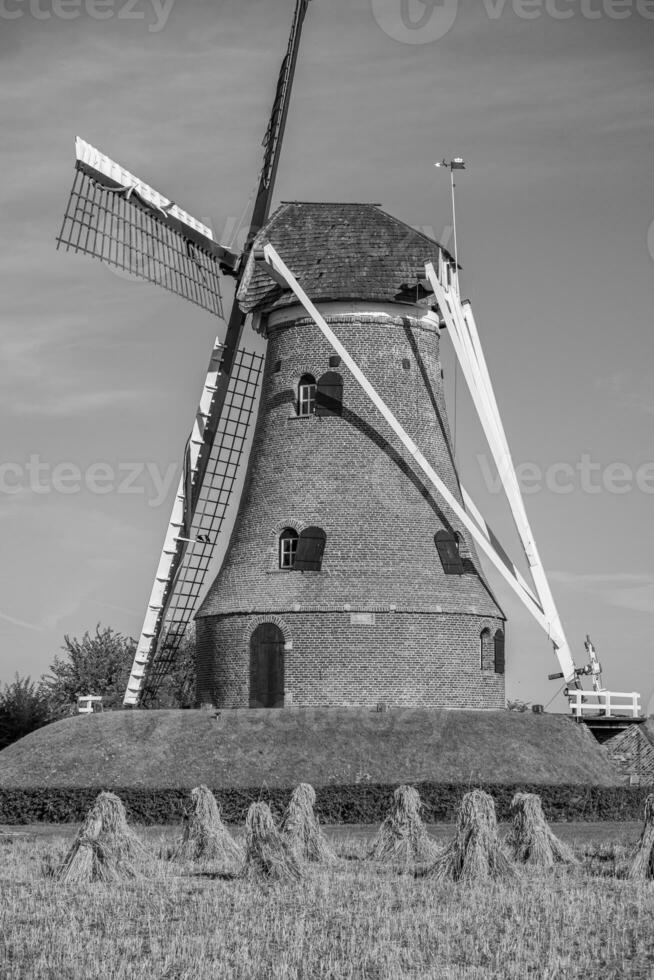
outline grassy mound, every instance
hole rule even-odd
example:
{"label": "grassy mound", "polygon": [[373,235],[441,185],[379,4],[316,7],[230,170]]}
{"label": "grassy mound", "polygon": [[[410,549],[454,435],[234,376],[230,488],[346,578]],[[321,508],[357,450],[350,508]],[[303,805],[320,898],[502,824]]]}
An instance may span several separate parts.
{"label": "grassy mound", "polygon": [[488,712],[406,709],[377,713],[362,709],[224,710],[218,718],[206,711],[118,711],[66,719],[36,731],[0,752],[0,786],[4,789],[111,787],[142,789],[190,789],[203,783],[215,789],[261,786],[289,788],[306,781],[314,786],[417,783],[568,785],[611,787],[619,785],[619,778],[591,733],[565,716],[523,714],[506,711]]}

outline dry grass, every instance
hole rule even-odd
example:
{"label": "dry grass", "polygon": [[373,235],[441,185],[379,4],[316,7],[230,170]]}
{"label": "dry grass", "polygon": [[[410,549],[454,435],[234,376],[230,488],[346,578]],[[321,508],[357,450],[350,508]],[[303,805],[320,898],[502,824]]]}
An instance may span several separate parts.
{"label": "dry grass", "polygon": [[571,848],[562,842],[553,834],[544,817],[540,797],[536,794],[516,793],[511,804],[512,828],[505,841],[512,858],[519,863],[542,869],[552,868],[556,864],[576,864],[576,859]]}
{"label": "dry grass", "polygon": [[280,831],[301,860],[317,863],[332,863],[336,858],[320,828],[318,819],[313,809],[316,801],[315,791],[311,785],[303,783],[294,790],[281,822]]}
{"label": "dry grass", "polygon": [[140,841],[128,826],[124,807],[120,798],[111,793],[104,792],[99,794],[87,815],[73,843],[59,868],[55,870],[54,877],[59,883],[76,884],[83,882],[113,882],[136,877],[138,873],[138,865],[146,859],[146,852]]}
{"label": "dry grass", "polygon": [[263,879],[277,881],[299,880],[303,875],[303,866],[293,847],[280,833],[275,825],[268,804],[259,802],[251,804],[247,815],[245,827],[245,841],[246,845],[245,862],[240,876],[251,879]]}
{"label": "dry grass", "polygon": [[190,794],[189,806],[184,818],[183,829],[181,838],[169,854],[170,859],[178,861],[214,861],[226,866],[243,863],[243,852],[222,822],[217,801],[208,787],[203,785],[193,789]]}
{"label": "dry grass", "polygon": [[436,857],[440,849],[428,833],[421,818],[421,802],[419,794],[413,787],[403,785],[394,791],[394,808],[382,824],[373,841],[368,855],[370,859],[406,868],[416,864],[427,864]]}
{"label": "dry grass", "polygon": [[[364,862],[343,861],[334,867],[308,866],[304,879],[261,886],[260,881],[215,879],[200,873],[180,874],[178,866],[165,862],[154,863],[149,876],[112,884],[84,884],[65,890],[39,872],[44,855],[67,845],[64,837],[17,839],[0,850],[0,883],[2,927],[0,974],[4,980],[87,980],[91,977],[131,980],[247,980],[258,977],[282,980],[513,980],[531,977],[540,980],[651,980],[654,962],[650,928],[654,911],[654,884],[592,877],[582,868],[563,869],[507,882],[487,880],[471,885],[418,879]],[[348,837],[343,828],[335,845],[338,855],[368,851],[370,834]],[[586,848],[592,844],[590,830],[582,828]],[[566,840],[575,840],[573,830],[565,827]],[[629,839],[615,839],[616,846],[629,846]]]}
{"label": "dry grass", "polygon": [[654,880],[654,795],[649,795],[645,803],[644,826],[640,837],[635,849],[627,874],[628,878],[632,880]]}
{"label": "dry grass", "polygon": [[494,801],[492,797],[480,790],[473,790],[464,796],[459,810],[455,836],[444,850],[427,870],[425,874],[436,879],[469,882],[491,879],[512,878],[516,876],[515,869],[506,856],[499,839]]}

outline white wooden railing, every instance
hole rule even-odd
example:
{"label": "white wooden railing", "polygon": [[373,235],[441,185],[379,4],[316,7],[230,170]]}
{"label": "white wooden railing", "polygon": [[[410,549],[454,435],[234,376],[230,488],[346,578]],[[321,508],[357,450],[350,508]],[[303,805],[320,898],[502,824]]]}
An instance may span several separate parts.
{"label": "white wooden railing", "polygon": [[636,692],[625,693],[621,692],[605,691],[600,692],[577,690],[568,692],[568,699],[573,716],[578,717],[589,716],[612,717],[628,715],[635,718],[641,716],[640,701],[640,695]]}

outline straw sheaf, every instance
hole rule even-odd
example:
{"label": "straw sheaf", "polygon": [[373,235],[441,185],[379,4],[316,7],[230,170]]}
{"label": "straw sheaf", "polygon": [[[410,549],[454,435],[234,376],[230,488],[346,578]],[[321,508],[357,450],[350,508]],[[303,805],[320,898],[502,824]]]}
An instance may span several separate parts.
{"label": "straw sheaf", "polygon": [[556,864],[566,864],[573,865],[578,863],[571,849],[557,838],[548,825],[543,814],[541,799],[537,794],[516,793],[511,802],[512,826],[505,842],[514,860],[520,863],[542,869],[552,868]]}
{"label": "straw sheaf", "polygon": [[140,870],[139,866],[145,862],[147,855],[143,844],[127,825],[125,810],[121,799],[112,793],[101,793],[94,802],[61,866],[55,873],[55,878],[62,883],[96,882],[111,882],[138,877]]}
{"label": "straw sheaf", "polygon": [[495,879],[516,877],[517,872],[507,857],[499,840],[494,801],[489,795],[477,789],[464,795],[459,811],[455,836],[424,874],[440,880],[451,880],[459,882],[473,882],[491,878]]}
{"label": "straw sheaf", "polygon": [[295,789],[281,822],[280,829],[281,834],[294,850],[299,859],[310,862],[325,864],[332,863],[337,859],[321,830],[314,808],[316,797],[315,791],[311,785],[302,783]]}
{"label": "straw sheaf", "polygon": [[429,835],[423,823],[421,816],[422,803],[418,792],[412,787],[404,785],[394,791],[394,810],[385,818],[367,854],[370,859],[396,865],[423,864],[432,861],[438,854],[440,850],[437,844]]}
{"label": "straw sheaf", "polygon": [[188,860],[193,861],[208,860],[226,863],[243,862],[243,852],[222,822],[219,807],[211,790],[204,784],[190,791],[190,804],[185,814],[182,836],[170,855],[171,860]]}
{"label": "straw sheaf", "polygon": [[299,880],[304,874],[302,863],[294,849],[276,828],[269,807],[264,803],[253,803],[248,810],[245,827],[246,854],[241,876],[254,879],[285,880]]}

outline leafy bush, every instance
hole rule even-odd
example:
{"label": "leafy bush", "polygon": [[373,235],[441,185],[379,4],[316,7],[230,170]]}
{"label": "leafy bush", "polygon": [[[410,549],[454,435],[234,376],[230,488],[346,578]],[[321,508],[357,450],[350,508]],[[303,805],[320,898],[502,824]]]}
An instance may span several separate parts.
{"label": "leafy bush", "polygon": [[48,723],[51,719],[52,712],[47,692],[42,685],[32,681],[30,677],[21,678],[16,673],[14,683],[6,684],[0,692],[0,750],[6,746]]}

